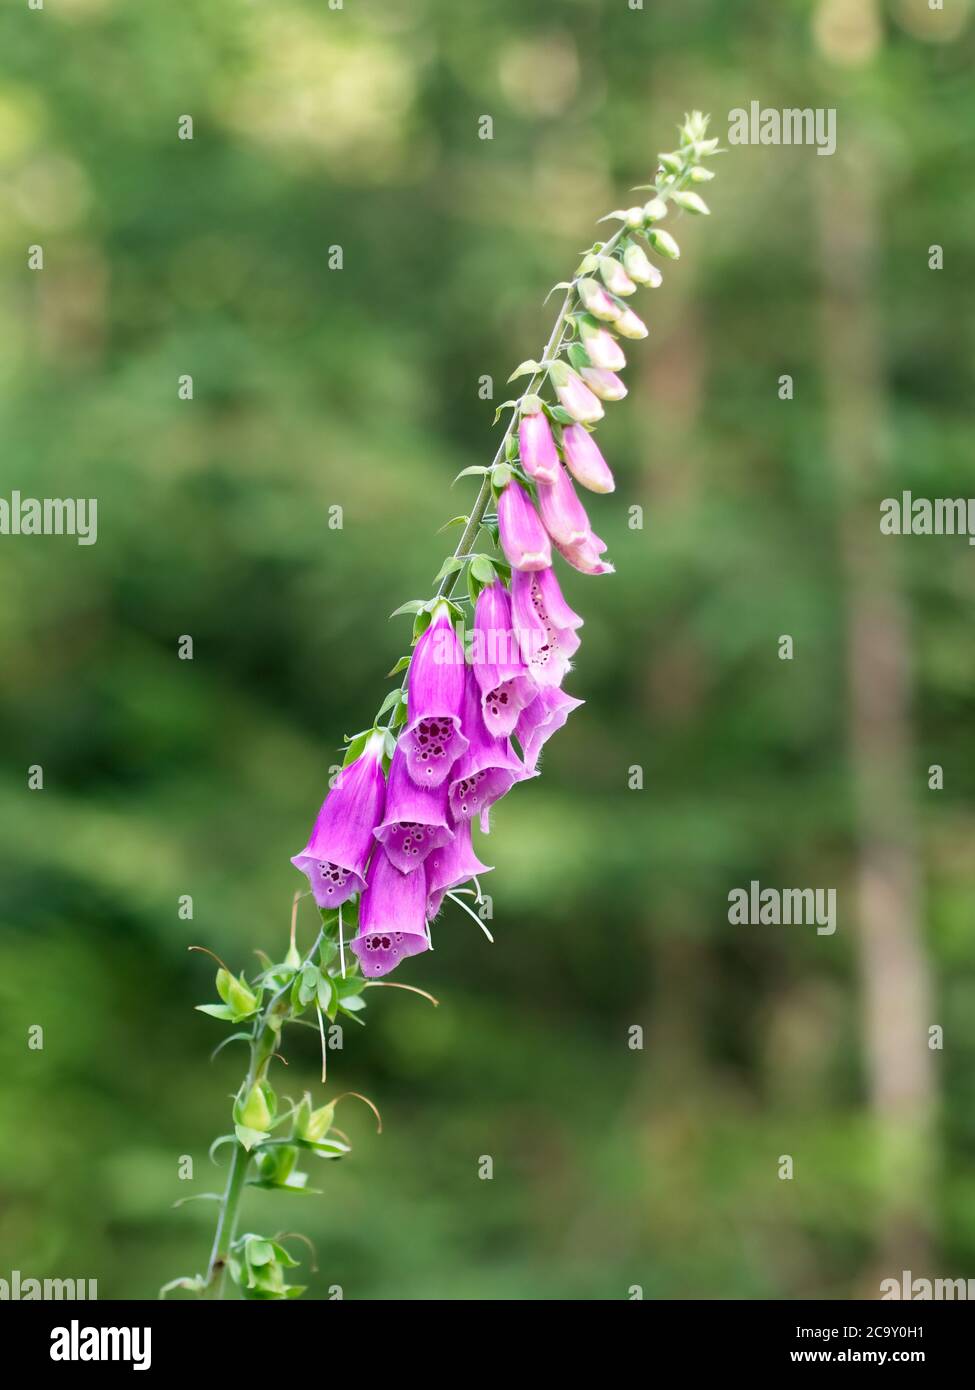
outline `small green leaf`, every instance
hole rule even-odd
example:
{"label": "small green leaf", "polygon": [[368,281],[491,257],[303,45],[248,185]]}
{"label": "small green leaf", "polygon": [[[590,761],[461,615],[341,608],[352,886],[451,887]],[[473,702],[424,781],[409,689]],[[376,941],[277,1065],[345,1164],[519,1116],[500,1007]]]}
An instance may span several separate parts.
{"label": "small green leaf", "polygon": [[526,375],[534,375],[541,369],[539,363],[531,359],[522,362],[508,378],[508,383]]}
{"label": "small green leaf", "polygon": [[451,484],[451,487],[455,485],[457,481],[467,476],[482,476],[488,472],[487,466],[473,465],[462,470],[456,475]]}
{"label": "small green leaf", "polygon": [[243,1147],[248,1152],[268,1137],[268,1132],[251,1128],[242,1124],[235,1124],[235,1132],[238,1140]]}
{"label": "small green leaf", "polygon": [[475,578],[480,584],[487,586],[494,582],[497,577],[494,567],[490,559],[484,555],[476,555],[471,561],[471,570]]}
{"label": "small green leaf", "polygon": [[409,600],[393,611],[389,616],[391,618],[405,614],[413,614],[417,613],[423,609],[426,601],[425,600]]}
{"label": "small green leaf", "polygon": [[438,573],[435,578],[435,583],[439,583],[450,575],[459,571],[465,562],[466,557],[461,557],[453,555],[445,559]]}
{"label": "small green leaf", "polygon": [[408,668],[411,658],[408,654],[400,658],[394,666],[387,674],[387,678],[394,676]]}
{"label": "small green leaf", "polygon": [[298,994],[299,1002],[306,1007],[316,996],[320,979],[320,972],[314,964],[308,963],[303,968],[299,980]]}
{"label": "small green leaf", "polygon": [[381,704],[377,713],[377,721],[400,700],[401,692],[399,689],[394,689],[388,693]]}
{"label": "small green leaf", "polygon": [[158,1296],[160,1300],[164,1300],[169,1292],[176,1289],[185,1289],[201,1296],[207,1287],[207,1281],[203,1275],[195,1275],[176,1278],[166,1283],[160,1288]]}
{"label": "small green leaf", "polygon": [[196,1010],[204,1013],[224,1021],[236,1021],[236,1017],[234,1011],[227,1005],[206,1004],[204,1005],[195,1006]]}

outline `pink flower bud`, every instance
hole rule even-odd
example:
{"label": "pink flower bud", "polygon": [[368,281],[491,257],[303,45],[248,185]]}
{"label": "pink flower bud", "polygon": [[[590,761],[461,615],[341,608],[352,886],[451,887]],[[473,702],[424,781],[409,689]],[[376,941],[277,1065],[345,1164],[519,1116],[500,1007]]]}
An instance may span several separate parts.
{"label": "pink flower bud", "polygon": [[612,401],[620,400],[627,395],[627,389],[620,377],[611,371],[596,367],[580,368],[580,374],[587,385],[601,400]]}
{"label": "pink flower bud", "polygon": [[532,571],[548,568],[551,564],[551,548],[549,539],[528,495],[517,481],[512,480],[501,493],[498,500],[498,524],[501,544],[508,562],[517,570]]}
{"label": "pink flower bud", "polygon": [[663,278],[659,269],[651,263],[642,248],[632,241],[627,247],[624,253],[623,260],[624,267],[631,278],[638,284],[655,288],[660,286]]}
{"label": "pink flower bud", "polygon": [[589,278],[581,278],[577,284],[577,291],[581,301],[587,311],[598,319],[606,321],[613,321],[618,317],[620,310],[619,306],[595,279]]}
{"label": "pink flower bud", "polygon": [[616,338],[607,330],[584,318],[580,318],[578,325],[581,341],[593,365],[600,368],[617,371],[626,366],[626,360],[624,354]]}
{"label": "pink flower bud", "polygon": [[648,330],[644,322],[635,313],[631,308],[627,307],[621,313],[615,322],[614,326],[619,333],[628,338],[635,339],[647,337]]}
{"label": "pink flower bud", "polygon": [[602,257],[599,261],[599,272],[608,290],[613,294],[625,296],[634,293],[636,289],[636,285],[619,261],[612,257]]}
{"label": "pink flower bud", "polygon": [[549,369],[549,375],[561,405],[575,420],[585,423],[594,422],[602,417],[604,413],[603,408],[598,399],[574,370],[562,361],[555,361]]}
{"label": "pink flower bud", "polygon": [[543,411],[522,415],[519,427],[519,449],[521,461],[528,475],[538,481],[552,483],[560,464],[548,420]]}
{"label": "pink flower bud", "polygon": [[571,547],[585,543],[591,535],[591,528],[587,514],[576,494],[567,472],[560,467],[556,481],[551,484],[540,484],[538,488],[538,499],[541,518],[549,535],[558,545]]}
{"label": "pink flower bud", "polygon": [[591,532],[587,539],[572,546],[566,546],[556,543],[559,552],[568,563],[581,572],[590,575],[597,575],[614,573],[614,567],[608,562],[604,562],[600,557],[606,549],[606,544]]}
{"label": "pink flower bud", "polygon": [[563,429],[562,440],[566,463],[572,475],[579,484],[594,492],[607,493],[614,491],[615,485],[613,475],[591,433],[580,425],[574,424]]}

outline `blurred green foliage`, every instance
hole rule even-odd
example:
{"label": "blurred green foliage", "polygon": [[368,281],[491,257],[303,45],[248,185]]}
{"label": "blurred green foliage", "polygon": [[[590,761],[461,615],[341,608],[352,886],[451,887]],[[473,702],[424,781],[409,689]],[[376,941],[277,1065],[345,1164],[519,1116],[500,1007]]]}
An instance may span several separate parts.
{"label": "blurred green foliage", "polygon": [[[232,1047],[207,1064],[221,1029],[191,1007],[214,996],[201,941],[240,970],[258,945],[282,954],[296,876],[287,859],[304,841],[342,737],[369,721],[409,631],[389,610],[426,592],[449,542],[433,534],[476,487],[449,479],[494,452],[493,410],[510,369],[542,346],[553,309],[541,303],[630,185],[646,181],[685,109],[711,110],[717,135],[739,105],[836,107],[839,150],[739,147],[717,159],[711,218],[675,223],[685,254],[644,306],[652,336],[630,350],[629,397],[600,431],[619,491],[591,503],[618,574],[564,585],[587,624],[570,690],[587,701],[546,753],[544,775],[503,802],[481,855],[494,865],[495,947],[457,910],[435,932],[435,950],[398,974],[441,998],[439,1010],[400,990],[372,995],[367,1030],[348,1028],[330,1088],[368,1093],[384,1112],[381,1137],[364,1107],[339,1111],[355,1152],[321,1171],[325,1197],[249,1196],[244,1229],[309,1231],[320,1249],[312,1296],[495,1298],[708,1297],[875,1296],[884,1169],[868,1102],[856,920],[843,571],[837,562],[845,486],[824,425],[823,166],[858,158],[850,180],[873,188],[878,236],[870,260],[884,408],[882,493],[957,496],[975,491],[972,418],[973,28],[968,0],[936,14],[921,0],[737,0],[628,7],[626,0],[356,0],[174,6],[158,0],[60,0],[39,12],[8,4],[0,21],[0,301],[4,494],[98,497],[99,543],[0,538],[2,906],[0,913],[0,1271],[98,1278],[100,1296],[151,1297],[162,1280],[205,1266],[213,1204],[171,1202],[224,1181],[205,1156],[244,1066]],[[921,935],[946,1049],[935,1054],[934,1196],[925,1215],[937,1274],[975,1274],[975,950],[972,943],[973,821],[972,553],[962,538],[888,541],[911,618],[912,780],[923,885]],[[728,927],[727,891],[749,882],[838,886],[840,931]],[[319,1095],[315,1034],[306,1033],[277,1085]],[[777,1180],[779,1154],[796,1157],[796,1181]],[[778,661],[778,634],[794,635],[796,660]],[[926,789],[931,762],[946,768],[944,791]],[[44,791],[26,790],[28,765],[44,766]],[[44,272],[26,270],[26,247],[40,243]],[[194,1156],[194,1182],[177,1180],[179,1155]],[[930,244],[945,245],[945,270],[928,270]],[[44,1026],[44,1051],[26,1049],[29,1025]],[[780,374],[795,376],[795,400],[778,400]],[[193,635],[194,661],[176,659],[179,635]],[[479,1155],[494,1156],[494,1181],[477,1180]],[[631,764],[645,768],[645,790],[626,788]],[[477,397],[482,373],[495,379],[495,402]],[[194,400],[176,398],[182,373],[193,374]],[[646,508],[643,531],[626,526],[632,504]],[[194,140],[176,139],[181,115],[193,115]],[[476,138],[483,113],[494,116],[494,140]]]}

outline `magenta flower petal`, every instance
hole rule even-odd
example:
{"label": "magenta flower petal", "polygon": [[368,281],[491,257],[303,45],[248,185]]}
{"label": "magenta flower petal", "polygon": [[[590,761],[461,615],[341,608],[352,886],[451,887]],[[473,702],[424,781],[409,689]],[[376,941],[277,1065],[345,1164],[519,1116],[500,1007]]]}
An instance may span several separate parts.
{"label": "magenta flower petal", "polygon": [[536,413],[522,415],[519,427],[519,454],[526,473],[535,480],[552,481],[559,466],[558,456],[547,417],[542,410]]}
{"label": "magenta flower petal", "polygon": [[448,843],[452,834],[447,813],[447,782],[442,782],[438,787],[418,786],[409,774],[402,746],[398,744],[391,762],[384,821],[372,832],[391,861],[401,873],[411,873],[421,865],[432,850]]}
{"label": "magenta flower petal", "polygon": [[499,580],[482,589],[477,602],[471,640],[471,666],[481,691],[481,709],[488,731],[495,736],[508,736],[513,732],[520,710],[533,699],[536,692],[534,683],[528,673],[514,629],[508,592]]}
{"label": "magenta flower petal", "polygon": [[495,737],[488,731],[481,711],[480,690],[476,680],[471,675],[465,698],[463,727],[469,740],[469,747],[458,762],[449,789],[449,809],[455,820],[469,820],[485,811],[506,793],[524,774],[524,767],[512,748],[509,740]]}
{"label": "magenta flower petal", "polygon": [[548,536],[526,492],[515,479],[506,485],[498,498],[498,522],[501,545],[512,569],[530,571],[551,566],[551,548]]}
{"label": "magenta flower petal", "polygon": [[459,724],[464,694],[466,664],[463,649],[453,628],[449,609],[446,604],[439,604],[431,622],[419,640],[412,656],[407,679],[409,721],[399,738],[399,746],[403,748],[410,777],[419,785],[437,787],[444,783],[453,765],[467,745]]}
{"label": "magenta flower petal", "polygon": [[614,478],[592,434],[580,425],[574,424],[563,429],[562,440],[566,463],[572,475],[579,484],[594,492],[609,493],[615,489]]}
{"label": "magenta flower petal", "polygon": [[524,658],[531,674],[539,686],[559,686],[569,669],[570,661],[581,643],[576,631],[583,621],[566,603],[553,571],[549,569],[532,574],[512,574],[512,607],[514,620]]}
{"label": "magenta flower petal", "polygon": [[520,712],[533,701],[538,691],[538,686],[526,668],[525,675],[500,683],[488,691],[482,692],[481,701],[482,715],[487,729],[494,737],[509,737],[515,728]]}
{"label": "magenta flower petal", "polygon": [[526,767],[532,771],[536,771],[541,750],[544,744],[553,733],[562,728],[571,712],[582,705],[584,701],[572,697],[557,687],[542,687],[535,701],[519,715],[516,733],[523,754]]}
{"label": "magenta flower petal", "polygon": [[366,886],[365,869],[373,842],[373,830],[383,816],[386,788],[382,767],[383,735],[371,736],[359,758],[342,770],[321,808],[307,845],[291,862],[307,876],[317,905],[322,908],[337,907]]}
{"label": "magenta flower petal", "polygon": [[427,887],[427,918],[432,920],[439,911],[444,897],[447,892],[464,884],[473,877],[492,871],[492,866],[485,866],[475,854],[472,844],[471,822],[463,819],[453,823],[454,837],[449,844],[432,852],[426,863]]}
{"label": "magenta flower petal", "polygon": [[422,868],[416,873],[402,874],[392,865],[381,847],[377,847],[369,870],[369,884],[360,901],[358,934],[349,945],[360,961],[364,975],[370,978],[387,974],[405,957],[421,953],[430,948],[426,928],[426,877]]}
{"label": "magenta flower petal", "polygon": [[557,479],[553,484],[538,484],[539,511],[544,525],[551,539],[561,546],[573,547],[584,542],[591,532],[591,528],[588,516],[577,496],[567,472],[560,467]]}

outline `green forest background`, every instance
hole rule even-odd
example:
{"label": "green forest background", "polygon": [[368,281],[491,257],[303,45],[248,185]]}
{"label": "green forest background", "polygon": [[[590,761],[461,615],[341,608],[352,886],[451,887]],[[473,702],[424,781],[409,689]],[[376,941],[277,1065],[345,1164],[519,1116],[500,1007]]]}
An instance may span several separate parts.
{"label": "green forest background", "polygon": [[[215,995],[203,943],[239,969],[286,947],[294,868],[343,736],[369,723],[409,632],[392,608],[426,594],[451,538],[434,534],[477,488],[452,476],[494,454],[493,412],[513,366],[542,348],[554,308],[542,301],[598,233],[595,220],[648,180],[685,110],[704,108],[725,143],[731,108],[835,107],[838,148],[734,147],[714,161],[713,217],[668,222],[685,254],[640,304],[652,333],[628,351],[630,396],[599,432],[619,488],[590,507],[619,572],[600,581],[566,573],[564,590],[587,620],[570,690],[587,701],[545,753],[544,775],[502,802],[487,846],[496,945],[455,909],[436,932],[436,950],[398,972],[443,1002],[384,990],[331,1061],[335,1089],[366,1092],[384,1112],[382,1136],[363,1106],[340,1110],[354,1153],[315,1172],[324,1196],[249,1195],[244,1229],[308,1231],[320,1252],[308,1295],[385,1298],[661,1298],[875,1297],[885,1276],[975,1276],[975,1077],[973,552],[962,537],[880,537],[880,499],[973,495],[973,16],[970,1],[650,0],[381,0],[165,3],[161,0],[20,0],[0,17],[0,418],[3,494],[98,497],[99,542],[0,537],[0,1012],[0,1274],[97,1278],[100,1297],[152,1297],[163,1280],[205,1267],[214,1205],[173,1201],[223,1185],[207,1157],[245,1060],[194,1007]],[[751,881],[837,890],[839,930],[729,926],[727,893]],[[315,1034],[297,1029],[282,1090],[320,1092]],[[298,933],[309,943],[315,916],[305,899]],[[26,269],[32,244],[44,245],[44,271]],[[194,1157],[194,1182],[177,1179],[179,1156]],[[194,637],[194,661],[176,658],[180,635]]]}

